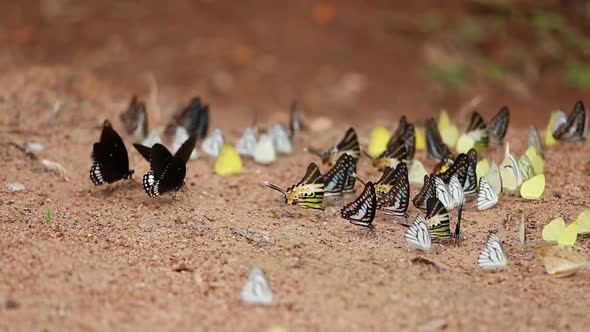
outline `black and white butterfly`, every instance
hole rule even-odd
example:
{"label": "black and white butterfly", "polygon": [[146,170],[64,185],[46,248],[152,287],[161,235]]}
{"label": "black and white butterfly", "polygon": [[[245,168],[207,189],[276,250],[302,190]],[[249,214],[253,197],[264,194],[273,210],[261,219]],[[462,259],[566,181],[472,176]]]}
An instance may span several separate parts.
{"label": "black and white butterfly", "polygon": [[499,269],[504,268],[507,264],[508,260],[501,241],[498,236],[494,233],[490,233],[488,237],[485,245],[478,257],[478,264],[480,268],[485,269]]}
{"label": "black and white butterfly", "polygon": [[503,106],[498,113],[492,119],[489,123],[487,127],[489,138],[492,143],[499,146],[503,145],[503,140],[506,134],[508,128],[510,116],[509,108],[507,106]]}
{"label": "black and white butterfly", "polygon": [[189,134],[196,134],[198,140],[202,140],[207,137],[209,126],[209,105],[203,103],[200,97],[194,97],[189,103],[180,113],[175,119],[175,123],[168,127],[176,128],[176,126],[182,126],[187,130]]}
{"label": "black and white butterfly", "polygon": [[120,114],[120,118],[123,123],[128,134],[133,136],[136,140],[141,140],[145,139],[148,134],[148,121],[145,103],[138,100],[137,96],[133,96],[130,102],[128,109],[124,112]]}
{"label": "black and white butterfly", "polygon": [[406,231],[404,235],[406,242],[410,245],[426,251],[430,249],[432,244],[432,237],[426,219],[420,213],[416,218],[414,222]]}
{"label": "black and white butterfly", "polygon": [[291,141],[295,136],[296,134],[305,129],[305,125],[300,107],[297,101],[293,101],[291,105],[290,112],[290,122],[289,120],[290,137]]}
{"label": "black and white butterfly", "polygon": [[495,190],[489,182],[486,176],[481,176],[479,183],[479,189],[477,197],[476,204],[478,210],[483,210],[488,209],[494,206],[498,203],[499,198]]}
{"label": "black and white butterfly", "polygon": [[414,125],[408,122],[405,116],[401,116],[398,127],[390,139],[387,145],[387,150],[395,151],[395,146],[397,143],[398,139],[401,139],[405,146],[405,149],[407,154],[406,159],[408,160],[412,160],[414,156],[416,140],[415,131]]}
{"label": "black and white butterfly", "polygon": [[156,144],[151,148],[146,147],[139,144],[134,144],[134,146],[150,163],[150,170],[143,177],[143,187],[148,196],[152,198],[170,192],[180,191],[184,185],[184,180],[186,173],[186,163],[189,159],[191,154],[194,149],[197,138],[195,133],[186,140],[173,156],[166,147],[161,144]]}
{"label": "black and white butterfly", "polygon": [[409,200],[410,190],[407,164],[402,162],[396,168],[394,174],[394,180],[390,190],[381,197],[377,202],[377,208],[383,211],[387,215],[399,216],[407,218],[407,211],[409,204]]}
{"label": "black and white butterfly", "polygon": [[585,140],[588,133],[588,120],[584,105],[582,101],[578,101],[575,105],[573,110],[567,118],[566,120],[555,121],[556,129],[552,130],[553,137],[558,140],[579,141]]}
{"label": "black and white butterfly", "polygon": [[423,211],[427,211],[427,203],[429,199],[436,196],[436,188],[434,176],[430,177],[426,174],[424,177],[424,182],[423,186],[420,191],[413,199],[413,203],[415,207]]}
{"label": "black and white butterfly", "polygon": [[446,209],[451,210],[463,206],[465,202],[465,198],[462,186],[459,181],[456,174],[451,177],[451,179],[447,185],[439,176],[434,176],[435,180],[436,194],[437,198],[442,202]]}
{"label": "black and white butterfly", "polygon": [[347,219],[353,224],[365,227],[372,228],[372,223],[375,216],[377,205],[377,200],[374,186],[372,182],[368,182],[360,196],[358,197],[352,202],[343,207],[341,211],[341,216],[346,219]]}
{"label": "black and white butterfly", "polygon": [[483,151],[487,150],[489,141],[489,136],[488,132],[487,125],[482,116],[477,112],[473,112],[471,118],[470,123],[466,131],[466,135],[472,138],[475,142],[474,147],[479,151]]}
{"label": "black and white butterfly", "polygon": [[445,183],[449,183],[451,178],[456,175],[463,188],[465,196],[475,195],[477,192],[477,177],[476,173],[477,159],[477,151],[473,148],[468,151],[468,154],[459,154],[453,163],[446,172],[442,173],[439,175]]}
{"label": "black and white butterfly", "polygon": [[122,179],[132,178],[133,170],[129,170],[129,162],[127,150],[121,137],[112,127],[111,123],[106,119],[103,124],[100,141],[94,144],[92,155],[93,163],[89,173],[91,181],[96,185],[101,185],[107,183],[112,183]]}
{"label": "black and white butterfly", "polygon": [[349,193],[354,191],[356,166],[351,155],[347,154],[342,154],[338,159],[336,163],[327,173],[323,175],[322,179],[324,183],[324,196],[330,196],[341,195],[344,193]]}
{"label": "black and white butterfly", "polygon": [[441,137],[434,119],[427,120],[425,129],[426,135],[426,142],[428,154],[429,158],[434,160],[439,161],[451,154],[449,147],[444,143]]}

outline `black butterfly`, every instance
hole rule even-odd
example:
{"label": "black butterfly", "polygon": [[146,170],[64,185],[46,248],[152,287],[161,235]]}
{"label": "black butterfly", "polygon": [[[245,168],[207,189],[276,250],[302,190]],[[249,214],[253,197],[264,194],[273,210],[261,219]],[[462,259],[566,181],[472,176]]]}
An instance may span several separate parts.
{"label": "black butterfly", "polygon": [[466,135],[470,137],[476,141],[474,147],[479,151],[483,151],[487,150],[489,142],[488,128],[486,123],[482,117],[478,112],[473,112],[470,123],[466,131]]}
{"label": "black butterfly", "polygon": [[91,181],[96,185],[101,185],[107,183],[112,183],[122,179],[132,178],[133,170],[129,170],[129,161],[127,151],[123,141],[118,133],[112,127],[111,123],[106,119],[103,124],[100,140],[98,143],[94,143],[93,148],[92,158],[94,162],[89,172]]}
{"label": "black butterfly", "polygon": [[427,203],[430,198],[435,197],[436,199],[436,195],[435,176],[428,177],[430,176],[426,175],[424,177],[424,184],[420,191],[413,199],[413,203],[415,207],[423,211],[427,211]]}
{"label": "black butterfly", "polygon": [[409,204],[409,200],[410,190],[408,174],[408,168],[406,163],[400,163],[397,167],[394,174],[395,179],[390,190],[379,199],[377,203],[377,208],[385,212],[385,214],[390,215],[405,217],[407,218],[407,211]]}
{"label": "black butterfly", "polygon": [[147,115],[146,108],[145,104],[137,99],[137,96],[133,96],[129,105],[128,110],[120,114],[120,118],[124,125],[127,132],[127,134],[131,135],[137,139],[143,139],[147,136],[148,130],[148,120]]}
{"label": "black butterfly", "polygon": [[318,156],[322,159],[322,163],[329,166],[333,166],[342,153],[346,153],[351,155],[355,164],[356,164],[360,156],[360,147],[357,136],[356,132],[353,128],[349,128],[345,135],[339,143],[331,148],[326,152],[320,152],[312,148],[308,148],[310,152]]}
{"label": "black butterfly", "polygon": [[562,140],[563,139],[571,141],[580,141],[585,140],[588,132],[588,125],[587,116],[584,105],[582,101],[578,101],[575,105],[573,110],[571,114],[567,117],[567,121],[559,125],[555,131],[553,131],[553,136],[555,139]]}
{"label": "black butterfly", "polygon": [[508,128],[510,116],[509,108],[507,106],[503,106],[498,113],[489,123],[487,127],[489,137],[492,143],[496,145],[503,145],[503,140],[506,134]]}
{"label": "black butterfly", "polygon": [[406,116],[402,116],[399,121],[398,127],[388,142],[387,147],[388,150],[392,150],[397,143],[398,139],[401,139],[404,143],[407,155],[407,160],[412,160],[414,156],[416,139],[415,134],[415,129],[413,124],[407,122]]}
{"label": "black butterfly", "polygon": [[449,147],[443,142],[434,119],[427,120],[425,129],[426,133],[426,137],[427,149],[429,158],[434,160],[439,161],[451,154]]}
{"label": "black butterfly", "polygon": [[184,108],[176,118],[174,125],[169,125],[170,128],[174,128],[177,126],[182,126],[187,130],[189,134],[196,134],[197,139],[203,140],[207,135],[209,127],[209,105],[202,103],[200,97],[195,97],[190,101],[189,105]]}
{"label": "black butterfly", "polygon": [[356,168],[351,155],[345,153],[340,156],[336,163],[327,173],[323,175],[322,179],[324,183],[324,196],[330,196],[339,195],[346,193],[353,192],[354,190]]}
{"label": "black butterfly", "polygon": [[181,190],[184,185],[184,180],[186,173],[186,162],[188,161],[196,143],[196,134],[193,134],[186,140],[173,156],[164,145],[157,143],[151,148],[138,144],[133,145],[145,159],[150,161],[150,170],[143,177],[143,186],[146,193],[152,198],[170,192]]}
{"label": "black butterfly", "polygon": [[473,148],[468,151],[468,154],[459,154],[453,163],[446,172],[439,174],[439,177],[448,185],[452,177],[456,174],[460,184],[462,185],[465,196],[473,195],[477,193],[477,178],[476,174],[477,156],[477,151]]}
{"label": "black butterfly", "polygon": [[365,227],[372,228],[372,222],[375,216],[377,204],[377,200],[374,186],[372,182],[368,182],[360,196],[358,197],[352,202],[342,208],[341,215],[343,218],[347,219],[353,224]]}

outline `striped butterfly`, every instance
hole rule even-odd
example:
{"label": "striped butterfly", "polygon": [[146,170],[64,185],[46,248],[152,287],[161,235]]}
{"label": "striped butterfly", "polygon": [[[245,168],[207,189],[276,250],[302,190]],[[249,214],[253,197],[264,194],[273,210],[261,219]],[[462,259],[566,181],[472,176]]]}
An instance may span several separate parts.
{"label": "striped butterfly", "polygon": [[352,158],[349,154],[342,154],[339,158],[334,166],[322,177],[324,184],[324,196],[330,196],[341,195],[344,193],[349,193],[354,191],[354,186],[356,178],[354,176],[356,168]]}
{"label": "striped butterfly", "polygon": [[457,175],[453,175],[450,180],[448,186],[439,176],[434,176],[435,180],[435,184],[436,196],[447,209],[453,209],[461,206],[465,203],[465,198],[462,187],[458,180]]}
{"label": "striped butterfly", "polygon": [[495,190],[489,182],[486,176],[482,176],[480,179],[479,188],[476,204],[478,210],[483,210],[488,209],[496,205],[498,202],[499,197]]}
{"label": "striped butterfly", "polygon": [[413,199],[413,203],[415,207],[423,211],[427,211],[427,203],[429,199],[436,196],[436,189],[434,178],[434,176],[430,177],[426,174],[424,177],[424,182],[423,186],[420,191]]}
{"label": "striped butterfly", "polygon": [[450,225],[449,216],[448,212],[442,203],[438,198],[433,197],[428,200],[427,209],[426,220],[430,230],[432,238],[450,237]]}
{"label": "striped butterfly", "polygon": [[148,119],[147,114],[146,107],[144,102],[138,100],[137,96],[133,96],[129,105],[127,111],[120,114],[120,118],[123,123],[128,134],[133,136],[136,140],[143,140],[147,136],[148,132]]}
{"label": "striped butterfly", "polygon": [[285,203],[292,205],[298,205],[304,208],[321,209],[325,209],[322,205],[324,196],[324,185],[322,176],[317,165],[311,162],[308,167],[305,175],[301,181],[285,190],[280,187],[269,182],[264,182],[265,185],[282,193],[285,197]]}
{"label": "striped butterfly", "polygon": [[507,264],[507,257],[503,247],[501,241],[498,236],[494,233],[490,233],[488,236],[487,241],[483,249],[479,255],[478,260],[478,264],[480,268],[485,269],[499,269],[504,268]]}
{"label": "striped butterfly", "polygon": [[406,149],[407,155],[407,160],[412,160],[414,156],[415,151],[416,139],[416,135],[414,125],[408,122],[405,116],[401,116],[398,127],[390,139],[387,145],[388,150],[393,150],[396,144],[398,139],[401,139],[404,143]]}
{"label": "striped butterfly", "polygon": [[344,219],[348,219],[353,224],[373,229],[372,222],[375,216],[377,204],[377,200],[374,186],[372,182],[368,182],[360,196],[358,197],[352,202],[348,204],[341,209],[341,215]]}
{"label": "striped butterfly", "polygon": [[427,120],[425,129],[426,133],[426,137],[427,149],[429,158],[434,160],[439,161],[448,156],[451,155],[450,149],[443,141],[438,130],[435,120],[431,118],[432,119]]}
{"label": "striped butterfly", "polygon": [[395,179],[390,190],[377,201],[377,208],[383,211],[387,215],[399,216],[408,218],[407,211],[409,204],[409,195],[410,191],[408,175],[408,169],[406,163],[400,163],[395,170]]}
{"label": "striped butterfly", "polygon": [[477,151],[473,148],[468,151],[468,154],[459,154],[452,165],[451,165],[447,171],[439,175],[445,183],[449,183],[452,176],[457,175],[457,177],[462,186],[465,196],[470,196],[477,193],[477,177],[476,173],[477,159]]}
{"label": "striped butterfly", "polygon": [[518,168],[518,163],[512,154],[508,153],[503,161],[499,167],[502,180],[502,186],[504,190],[510,191],[514,191],[519,188],[522,183],[522,178],[519,167]]}
{"label": "striped butterfly", "polygon": [[167,126],[174,128],[177,126],[183,126],[190,134],[194,133],[197,135],[197,139],[202,140],[207,136],[209,125],[209,108],[208,104],[203,103],[199,96],[190,100],[188,105],[181,110],[178,115],[175,116],[174,123]]}
{"label": "striped butterfly", "polygon": [[274,146],[277,153],[284,154],[290,154],[294,151],[289,137],[284,128],[281,124],[277,123],[268,130],[268,132],[272,137]]}
{"label": "striped butterfly", "polygon": [[[397,175],[394,169],[388,166],[383,169],[382,177],[376,182],[374,182],[374,185],[377,197],[378,200],[382,198],[384,195],[390,191],[397,176]],[[354,175],[356,179],[358,179],[364,186],[367,183],[355,173]]]}
{"label": "striped butterfly", "polygon": [[492,119],[489,124],[487,129],[491,143],[499,146],[503,145],[503,140],[506,134],[508,128],[510,116],[509,108],[507,106],[503,106],[498,113]]}
{"label": "striped butterfly", "polygon": [[425,218],[420,214],[416,218],[414,222],[406,231],[404,235],[406,242],[410,245],[426,251],[430,249],[432,244],[432,239],[428,224]]}
{"label": "striped butterfly", "polygon": [[533,169],[532,163],[528,156],[526,154],[522,154],[518,161],[518,165],[519,169],[522,179],[523,182],[531,178],[535,175]]}
{"label": "striped butterfly", "polygon": [[433,172],[436,175],[442,174],[449,170],[450,167],[454,164],[454,160],[452,155],[449,155],[445,157],[435,166]]}
{"label": "striped butterfly", "polygon": [[388,144],[387,149],[383,153],[373,160],[373,166],[379,170],[382,170],[386,167],[390,167],[394,168],[399,164],[408,160],[408,156],[405,145],[402,139],[398,137],[396,144]]}
{"label": "striped butterfly", "polygon": [[474,146],[477,151],[483,151],[487,150],[489,137],[488,136],[488,131],[487,126],[484,120],[481,115],[477,112],[473,112],[470,123],[466,131],[466,135],[472,138],[475,142]]}
{"label": "striped butterfly", "polygon": [[341,141],[337,145],[332,147],[328,151],[323,153],[311,148],[308,150],[312,153],[319,156],[324,164],[331,167],[335,164],[340,155],[344,153],[350,154],[353,158],[354,163],[356,164],[360,156],[360,146],[358,140],[357,134],[353,128],[349,128]]}
{"label": "striped butterfly", "polygon": [[534,147],[541,156],[543,156],[543,148],[541,143],[541,139],[538,132],[537,128],[535,126],[531,125],[529,127],[527,139],[527,147],[532,146]]}
{"label": "striped butterfly", "polygon": [[585,140],[588,132],[588,123],[587,116],[584,105],[582,101],[578,101],[574,106],[573,110],[567,118],[565,122],[563,120],[558,123],[556,119],[557,128],[552,131],[554,138],[560,140],[576,141],[580,141]]}

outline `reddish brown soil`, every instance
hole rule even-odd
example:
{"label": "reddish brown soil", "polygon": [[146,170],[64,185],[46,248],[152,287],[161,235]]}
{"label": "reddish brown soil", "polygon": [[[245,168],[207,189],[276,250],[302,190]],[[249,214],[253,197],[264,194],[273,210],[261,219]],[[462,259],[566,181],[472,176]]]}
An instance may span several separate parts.
{"label": "reddish brown soil", "polygon": [[[69,23],[64,17],[49,22],[15,9],[32,7],[2,4],[11,18],[4,21],[2,39],[13,46],[3,50],[0,83],[0,281],[0,330],[15,331],[46,330],[238,330],[263,331],[277,325],[292,330],[584,330],[588,325],[588,271],[561,280],[548,276],[531,250],[542,243],[541,226],[560,214],[570,221],[590,205],[589,143],[567,144],[546,150],[546,189],[541,201],[526,201],[514,194],[504,195],[496,208],[478,213],[471,201],[463,215],[465,242],[436,244],[429,254],[408,248],[403,241],[404,229],[380,214],[375,221],[375,233],[356,228],[339,216],[339,207],[350,198],[328,200],[324,213],[285,206],[279,194],[261,185],[264,180],[287,186],[300,179],[308,163],[317,159],[302,150],[307,146],[329,147],[353,124],[365,145],[371,126],[380,121],[393,129],[401,113],[418,122],[437,114],[441,98],[427,88],[412,57],[418,42],[386,43],[368,24],[385,10],[397,10],[377,1],[361,10],[355,4],[343,5],[337,26],[316,27],[309,18],[311,0],[288,5],[262,1],[235,9],[229,2],[202,2],[198,5],[172,1],[170,10],[139,10],[135,16],[123,9],[80,7],[86,19]],[[214,175],[212,159],[204,158],[188,163],[186,195],[148,199],[141,187],[140,177],[149,167],[133,149],[129,151],[135,179],[95,188],[88,178],[92,143],[98,139],[102,120],[108,117],[122,133],[117,115],[125,107],[131,93],[138,91],[147,99],[152,124],[163,128],[174,107],[198,92],[212,104],[212,126],[222,128],[232,142],[249,123],[256,108],[264,121],[281,118],[293,96],[322,91],[342,74],[354,70],[366,75],[368,87],[351,108],[328,102],[310,103],[310,113],[327,115],[334,120],[333,131],[300,137],[295,153],[266,168],[246,159],[244,174],[226,179]],[[514,120],[507,137],[514,152],[523,153],[527,124],[545,125],[549,111],[555,107],[570,108],[579,92],[560,87],[539,87],[538,98],[527,99],[499,92],[487,93],[481,111],[488,119],[502,103],[514,106]],[[238,293],[254,264],[265,270],[277,302],[267,307],[244,305]],[[475,261],[489,230],[497,230],[509,255],[509,268],[497,273],[481,272]],[[65,166],[69,182],[54,173],[40,172],[40,164],[14,146],[37,140],[46,146],[39,158],[55,160]],[[233,74],[235,81],[231,91],[214,94],[207,79],[220,68]],[[271,74],[260,74],[250,62],[249,53],[275,55],[277,63]],[[523,247],[518,240],[518,227],[522,213],[527,219],[529,244]],[[370,179],[379,177],[366,158],[359,161],[360,174]],[[328,53],[339,46],[354,54],[338,63]],[[55,127],[47,126],[56,99],[63,105]],[[7,183],[23,182],[26,192],[8,193]],[[590,255],[590,240],[581,236],[576,247]],[[157,34],[145,36],[141,45],[131,44],[148,28]],[[250,230],[263,240],[252,241],[241,235]],[[156,78],[159,94],[150,85],[149,72]],[[448,102],[457,106],[477,93]],[[326,79],[319,69],[328,63],[331,68]],[[413,261],[418,256],[433,262],[433,266]],[[49,224],[44,215],[48,208],[55,213]],[[499,162],[501,150],[491,154]],[[202,54],[200,45],[208,45],[206,54]],[[420,11],[421,4],[405,10]],[[249,51],[234,49],[243,44]],[[420,189],[412,185],[412,196]]]}

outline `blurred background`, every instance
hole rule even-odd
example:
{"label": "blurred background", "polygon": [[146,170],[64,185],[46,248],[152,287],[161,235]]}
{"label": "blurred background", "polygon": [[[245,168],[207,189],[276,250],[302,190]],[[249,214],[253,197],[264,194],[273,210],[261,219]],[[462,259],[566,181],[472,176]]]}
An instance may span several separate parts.
{"label": "blurred background", "polygon": [[28,0],[0,2],[0,73],[5,77],[17,77],[19,72],[29,71],[29,78],[55,72],[63,76],[89,75],[108,85],[108,93],[125,105],[134,92],[145,98],[157,88],[162,108],[173,109],[187,103],[190,97],[201,94],[211,105],[213,112],[239,114],[247,118],[254,113],[285,112],[293,99],[298,99],[308,113],[362,119],[370,112],[375,118],[396,121],[402,112],[416,119],[446,109],[453,114],[475,97],[479,97],[483,114],[493,114],[504,104],[510,105],[515,123],[525,125],[532,121],[543,125],[550,110],[561,108],[569,113],[576,100],[583,98],[590,88],[590,0],[499,0],[337,1],[215,0],[121,1]]}

